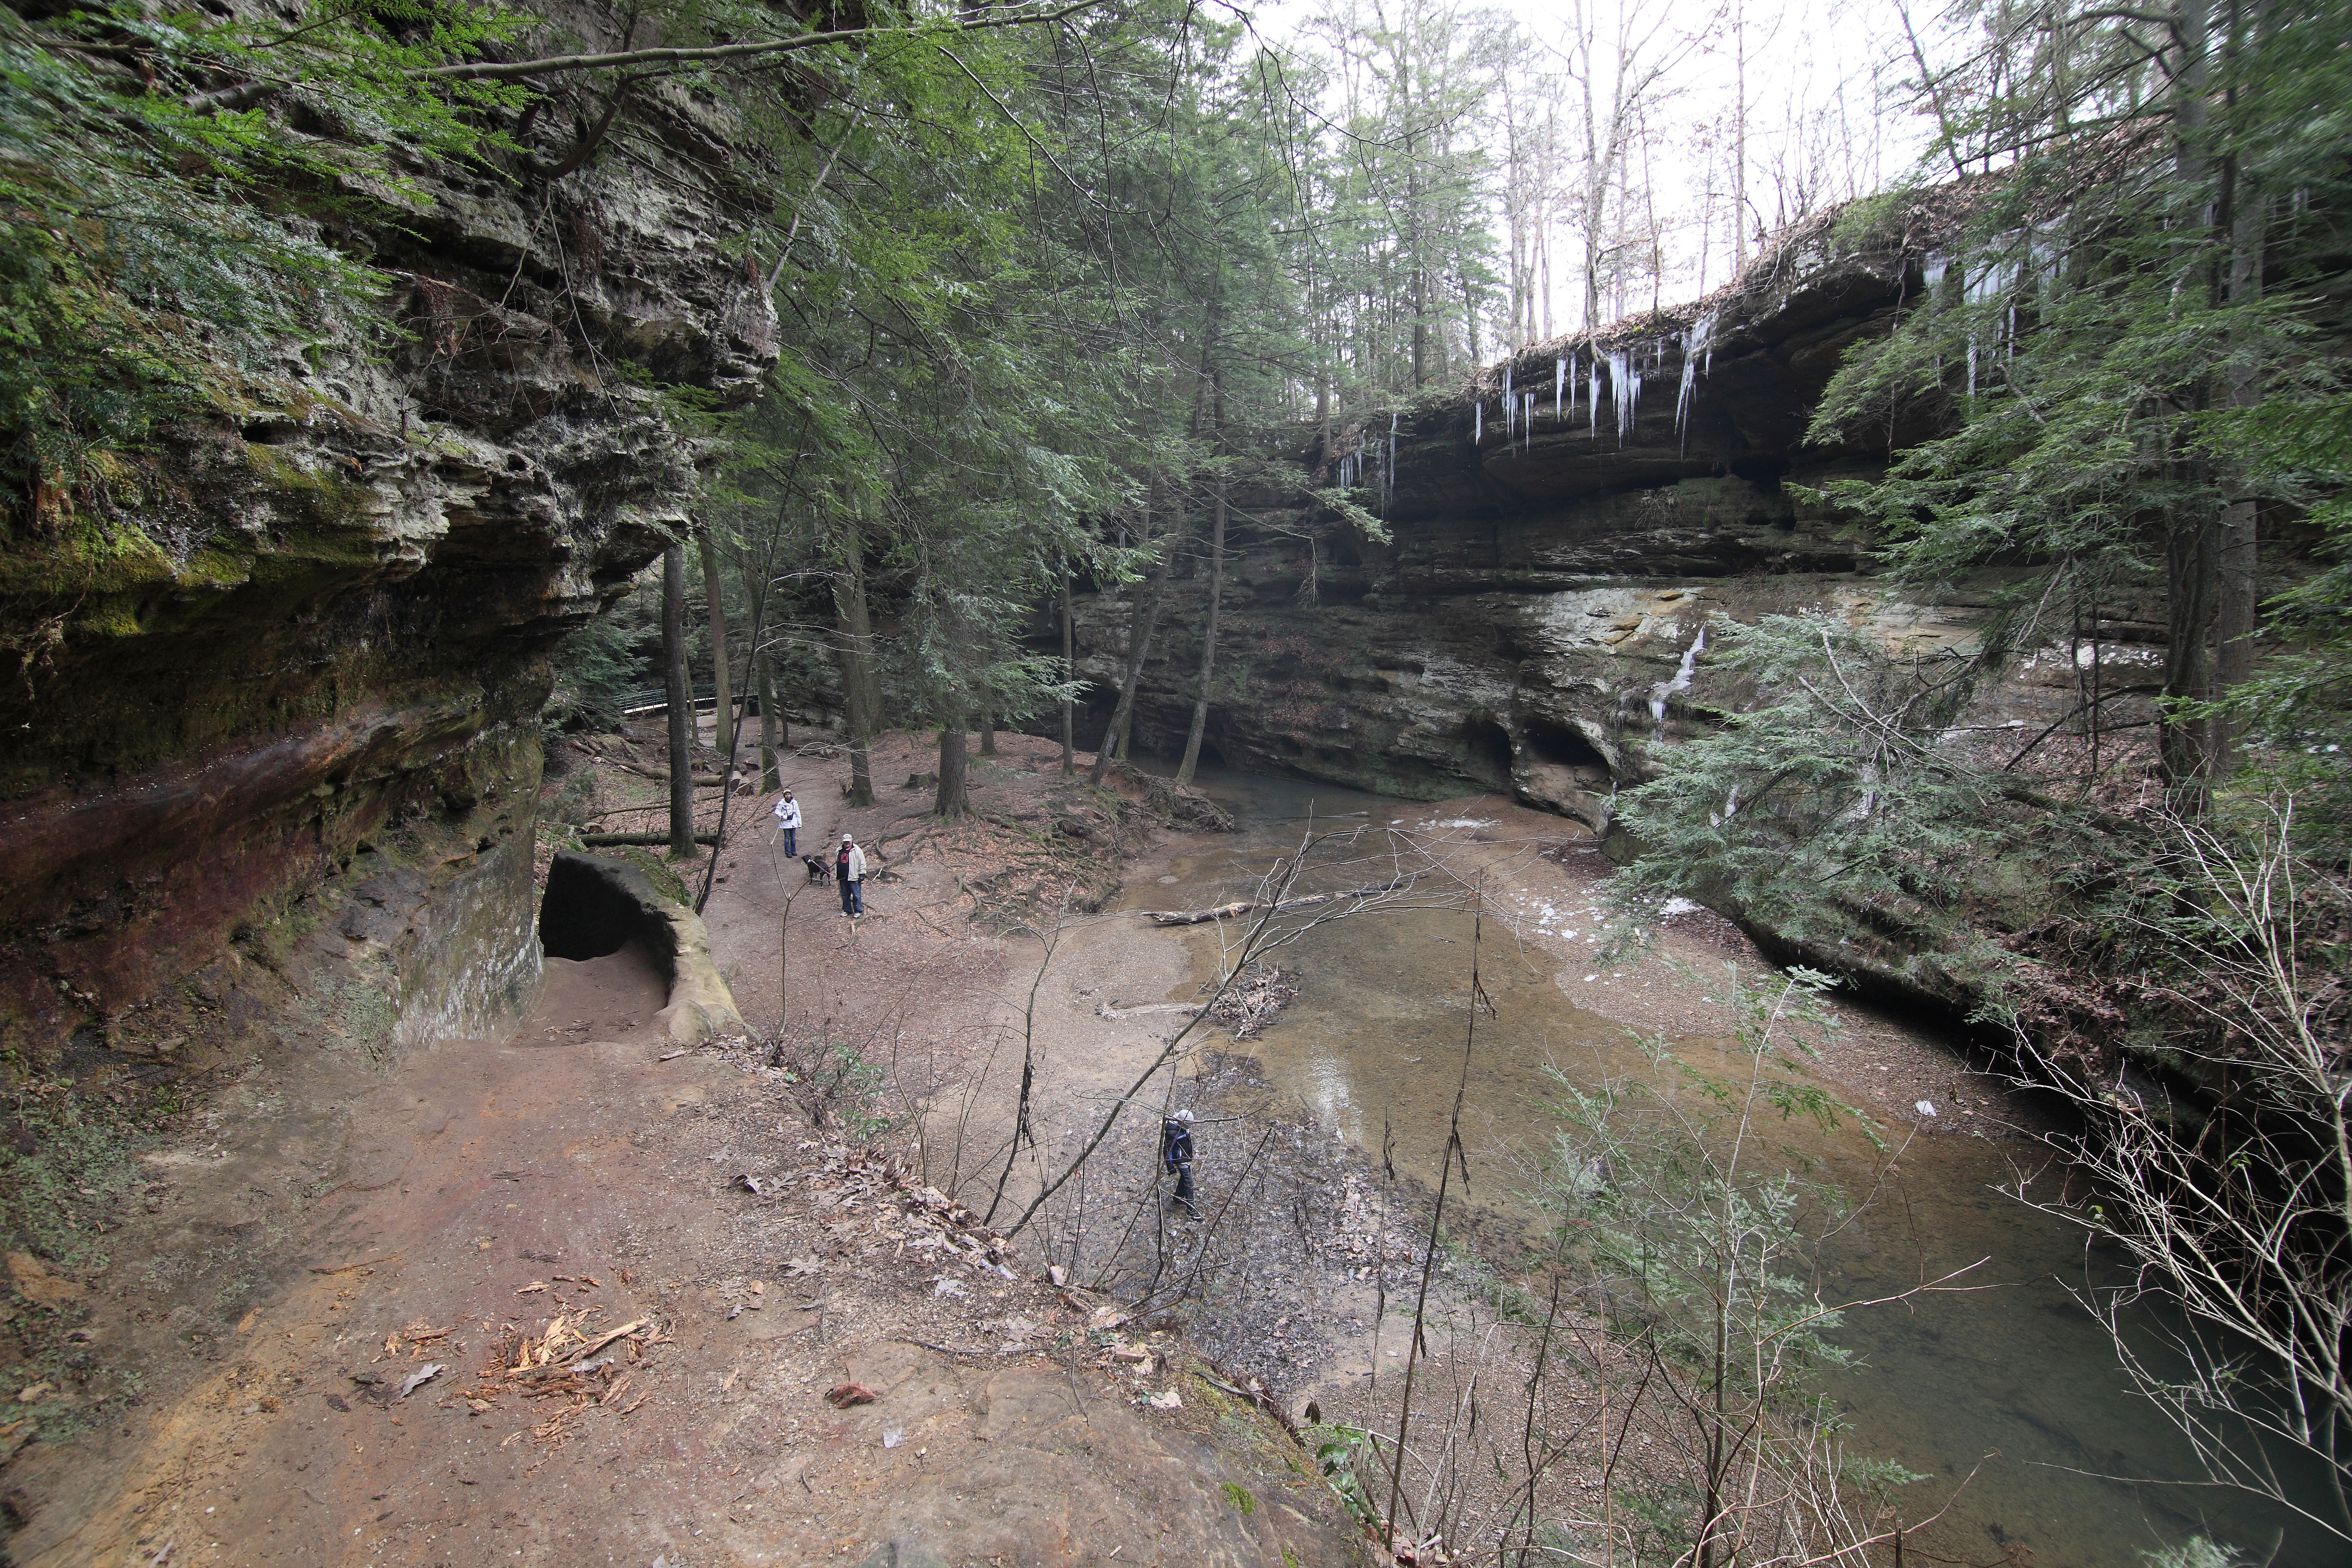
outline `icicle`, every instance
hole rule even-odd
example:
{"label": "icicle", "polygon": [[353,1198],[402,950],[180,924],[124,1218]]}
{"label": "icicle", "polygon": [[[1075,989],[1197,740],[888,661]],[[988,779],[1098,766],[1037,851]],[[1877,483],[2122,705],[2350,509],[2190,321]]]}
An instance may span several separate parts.
{"label": "icicle", "polygon": [[1611,373],[1612,393],[1621,445],[1625,441],[1634,423],[1643,383],[1643,374],[1639,364],[1639,349],[1612,351],[1607,357]]}
{"label": "icicle", "polygon": [[1696,381],[1700,373],[1700,357],[1703,353],[1711,361],[1711,334],[1716,318],[1710,314],[1699,316],[1685,331],[1683,338],[1683,360],[1675,416],[1675,427],[1683,441],[1683,448],[1686,453],[1688,416],[1694,403]]}
{"label": "icicle", "polygon": [[1474,428],[1474,445],[1483,444],[1483,399],[1475,406]]}
{"label": "icicle", "polygon": [[1924,285],[1927,294],[1932,298],[1940,289],[1948,268],[1948,258],[1938,253],[1930,253],[1923,258],[1922,267]]}
{"label": "icicle", "polygon": [[1596,343],[1595,358],[1589,369],[1588,392],[1588,409],[1591,437],[1597,440],[1598,416],[1600,404],[1602,361],[1601,352]]}
{"label": "icicle", "polygon": [[1974,334],[1970,332],[1967,341],[1966,361],[1967,368],[1967,395],[1972,398],[1976,395],[1977,374],[1977,345]]}
{"label": "icicle", "polygon": [[1382,510],[1385,516],[1388,502],[1393,500],[1393,482],[1396,465],[1396,436],[1398,426],[1398,416],[1392,412],[1389,437],[1386,466],[1384,471],[1384,482],[1387,488]]}
{"label": "icicle", "polygon": [[1533,413],[1538,395],[1534,392],[1524,393],[1525,404],[1522,418],[1523,435],[1523,449],[1531,449],[1532,437]]}
{"label": "icicle", "polygon": [[1570,372],[1570,361],[1564,357],[1556,360],[1555,375],[1555,422],[1563,418],[1564,393]]}

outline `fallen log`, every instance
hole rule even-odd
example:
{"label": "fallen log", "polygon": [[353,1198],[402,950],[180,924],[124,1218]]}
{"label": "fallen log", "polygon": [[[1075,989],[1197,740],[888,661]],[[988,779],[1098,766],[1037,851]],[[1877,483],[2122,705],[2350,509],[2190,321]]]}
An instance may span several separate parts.
{"label": "fallen log", "polygon": [[[626,833],[586,834],[581,835],[581,844],[588,847],[620,847],[625,846],[652,847],[667,846],[670,841],[670,837],[667,832],[656,833]],[[715,833],[697,832],[693,841],[698,844],[716,846],[719,840]]]}
{"label": "fallen log", "polygon": [[[1265,907],[1253,900],[1238,900],[1209,909],[1188,911],[1149,911],[1153,922],[1161,926],[1182,926],[1229,919]],[[1354,898],[1376,896],[1409,887],[1413,879],[1406,877],[1384,885],[1374,885],[1283,900],[1272,906],[1269,913],[1277,914]]]}
{"label": "fallen log", "polygon": [[1118,1021],[1140,1016],[1158,1015],[1193,1016],[1203,1010],[1203,1004],[1150,1004],[1129,1007],[1121,1007],[1108,1002],[1097,1004],[1097,1015],[1108,1020]]}

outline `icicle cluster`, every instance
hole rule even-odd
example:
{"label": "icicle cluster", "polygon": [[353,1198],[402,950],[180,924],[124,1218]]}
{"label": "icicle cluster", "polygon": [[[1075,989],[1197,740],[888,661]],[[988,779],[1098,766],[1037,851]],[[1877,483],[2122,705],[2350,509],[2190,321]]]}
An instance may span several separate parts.
{"label": "icicle cluster", "polygon": [[1340,455],[1336,462],[1335,479],[1338,488],[1348,491],[1365,486],[1370,473],[1369,486],[1374,492],[1376,508],[1384,517],[1393,498],[1399,416],[1393,411],[1384,444],[1376,435],[1368,442],[1360,429],[1356,432],[1349,450]]}
{"label": "icicle cluster", "polygon": [[1609,351],[1606,356],[1611,380],[1611,391],[1621,447],[1630,433],[1636,416],[1643,377],[1640,348],[1636,346]]}

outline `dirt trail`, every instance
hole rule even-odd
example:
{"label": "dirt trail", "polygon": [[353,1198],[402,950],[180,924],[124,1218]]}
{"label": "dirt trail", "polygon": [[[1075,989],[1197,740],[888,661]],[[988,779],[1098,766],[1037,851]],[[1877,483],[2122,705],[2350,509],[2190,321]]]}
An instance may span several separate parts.
{"label": "dirt trail", "polygon": [[[839,1130],[812,1126],[810,1058],[793,1081],[744,1045],[677,1054],[651,1024],[662,986],[642,954],[551,962],[540,1008],[505,1040],[447,1043],[387,1068],[332,1054],[248,1072],[185,1144],[149,1155],[152,1213],[132,1217],[87,1303],[92,1354],[142,1372],[142,1393],[70,1442],[26,1449],[6,1476],[20,1564],[753,1563],[816,1562],[1344,1563],[1355,1556],[1334,1499],[1282,1430],[1168,1336],[1111,1322],[1093,1300],[1045,1284],[1033,1259],[1003,1268],[959,1211],[860,1156]],[[1007,977],[1005,955],[952,912],[971,868],[949,842],[912,862],[880,843],[908,805],[857,814],[811,810],[812,828],[876,842],[875,913],[853,929],[824,889],[762,876],[764,821],[722,852],[712,937],[757,1027],[775,1015],[775,913],[793,899],[793,1013],[833,1023],[816,1036],[961,1060]],[[577,1376],[511,1375],[534,1344],[588,1342],[635,1322]],[[837,759],[803,766],[803,798],[829,799]],[[847,1383],[877,1397],[837,1409],[825,1394]]]}

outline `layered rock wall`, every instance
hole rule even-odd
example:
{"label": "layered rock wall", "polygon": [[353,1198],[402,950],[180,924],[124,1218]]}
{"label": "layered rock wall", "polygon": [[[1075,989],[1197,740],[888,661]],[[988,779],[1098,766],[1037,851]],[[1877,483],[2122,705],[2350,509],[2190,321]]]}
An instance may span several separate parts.
{"label": "layered rock wall", "polygon": [[[1206,742],[1220,760],[1423,799],[1495,790],[1605,828],[1614,789],[1651,777],[1676,739],[1708,719],[1689,657],[1708,622],[1814,609],[1836,614],[1895,649],[1965,647],[1978,636],[1996,581],[1930,604],[1906,597],[1869,573],[1862,538],[1799,497],[1832,479],[1874,470],[1874,448],[1808,443],[1805,427],[1848,346],[1885,327],[1923,285],[1916,246],[1838,248],[1825,227],[1784,247],[1730,289],[1698,306],[1519,354],[1509,365],[1513,393],[1535,393],[1534,418],[1506,417],[1499,366],[1474,388],[1397,414],[1384,544],[1342,539],[1310,563],[1301,516],[1270,495],[1249,510],[1278,525],[1244,534],[1234,564]],[[1179,575],[1138,692],[1136,743],[1152,752],[1181,750],[1192,707],[1205,574]],[[1091,742],[1121,679],[1132,607],[1127,596],[1097,595],[1080,605],[1081,674],[1097,684]],[[2021,661],[1988,704],[1989,722],[2043,722],[2073,700],[2074,663],[2064,651]],[[1311,468],[1353,452],[1377,495],[1391,431],[1383,414],[1298,459]],[[2161,637],[2153,609],[2123,607],[2101,630],[2128,660],[2133,639]],[[1574,355],[1574,375],[1555,416],[1559,361]],[[1594,356],[1617,363],[1601,373],[1595,412]]]}
{"label": "layered rock wall", "polygon": [[530,861],[550,648],[621,591],[683,521],[707,455],[673,417],[664,383],[726,406],[752,395],[774,353],[773,310],[757,278],[722,243],[761,193],[725,107],[680,89],[646,86],[596,161],[560,181],[417,167],[410,205],[347,208],[327,237],[389,279],[398,340],[352,331],[287,357],[236,411],[174,429],[88,526],[10,537],[0,555],[0,612],[42,633],[22,672],[0,690],[0,1049],[32,1066],[169,1068],[299,1034],[381,1048],[478,1030],[531,994],[538,980]]}

